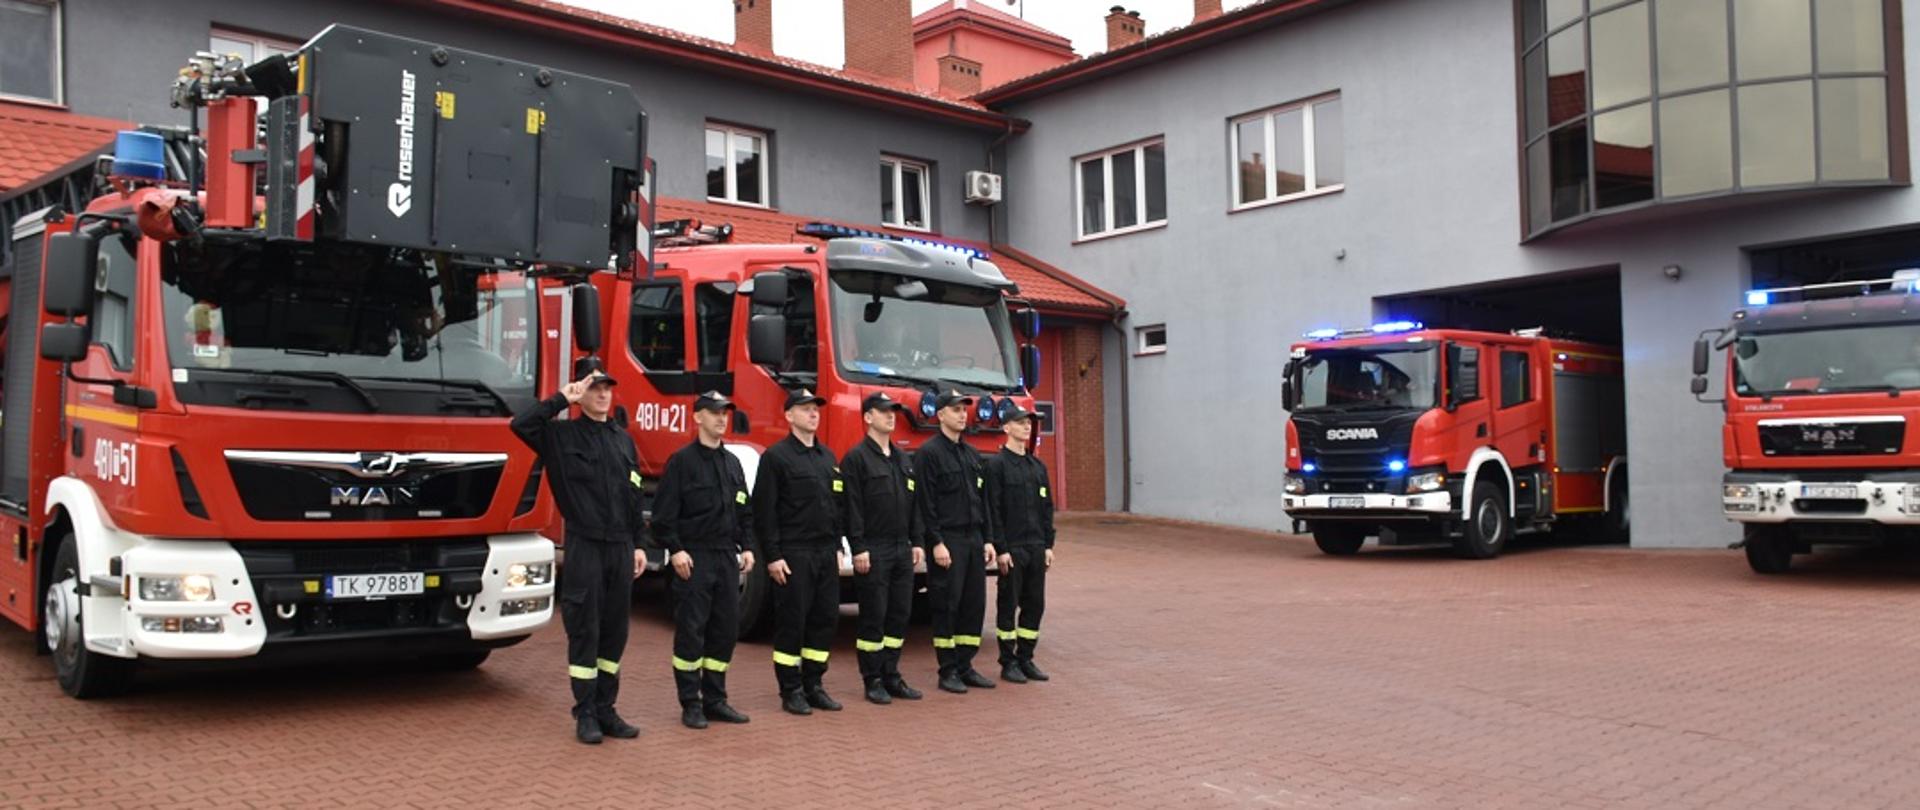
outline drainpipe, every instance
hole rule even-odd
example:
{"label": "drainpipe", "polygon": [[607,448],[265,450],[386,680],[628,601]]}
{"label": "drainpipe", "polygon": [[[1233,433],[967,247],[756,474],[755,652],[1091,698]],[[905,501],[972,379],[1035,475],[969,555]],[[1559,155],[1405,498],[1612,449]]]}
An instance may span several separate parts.
{"label": "drainpipe", "polygon": [[[988,145],[986,152],[987,173],[995,173],[995,151],[1008,141],[1015,133],[1013,118],[1008,118],[1006,125],[1006,130]],[[988,233],[987,243],[991,246],[998,243],[996,224],[1000,211],[996,209],[1004,209],[1007,203],[1004,198],[1000,203],[989,210]]]}
{"label": "drainpipe", "polygon": [[1120,389],[1122,476],[1123,474],[1121,512],[1132,513],[1131,446],[1130,406],[1131,394],[1129,375],[1131,356],[1124,324],[1131,314],[1125,309],[1120,309],[1108,323],[1114,330],[1119,341],[1120,355]]}

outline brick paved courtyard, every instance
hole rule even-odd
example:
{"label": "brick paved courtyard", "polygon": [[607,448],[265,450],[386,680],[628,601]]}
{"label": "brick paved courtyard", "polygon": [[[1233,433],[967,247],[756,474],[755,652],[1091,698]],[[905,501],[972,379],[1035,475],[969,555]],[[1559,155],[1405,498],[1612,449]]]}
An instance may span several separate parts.
{"label": "brick paved courtyard", "polygon": [[657,806],[1428,807],[1912,807],[1920,803],[1920,559],[1908,553],[1838,553],[1803,561],[1788,578],[1758,579],[1736,552],[1662,552],[1531,544],[1493,562],[1460,562],[1439,551],[1372,551],[1351,559],[1323,558],[1303,539],[1076,515],[1064,523],[1041,657],[1055,681],[957,697],[934,691],[925,627],[915,627],[906,666],[928,700],[879,708],[858,701],[850,621],[844,621],[828,683],[849,709],[800,719],[778,712],[765,644],[745,644],[735,660],[734,701],[754,723],[695,732],[679,728],[671,691],[666,622],[649,594],[635,605],[622,708],[646,733],[591,749],[572,742],[561,635],[555,626],[468,674],[409,673],[359,664],[303,671],[249,669],[151,675],[129,697],[88,704],[64,699],[24,632],[0,630],[0,805],[33,806]]}

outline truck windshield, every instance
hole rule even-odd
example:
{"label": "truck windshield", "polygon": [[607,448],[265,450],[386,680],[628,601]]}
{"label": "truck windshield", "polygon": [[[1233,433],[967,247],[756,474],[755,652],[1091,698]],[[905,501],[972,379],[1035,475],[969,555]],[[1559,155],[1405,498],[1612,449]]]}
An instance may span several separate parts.
{"label": "truck windshield", "polygon": [[1322,409],[1401,408],[1431,408],[1437,403],[1436,392],[1437,375],[1436,353],[1432,346],[1413,347],[1328,349],[1312,351],[1299,363],[1299,410]]}
{"label": "truck windshield", "polygon": [[[177,393],[184,401],[213,404],[446,415],[500,415],[532,403],[535,391],[537,297],[531,280],[521,272],[436,263],[415,252],[333,245],[219,247],[210,244],[198,249],[185,246],[168,249],[162,270],[163,332]],[[258,395],[270,384],[272,396]]]}
{"label": "truck windshield", "polygon": [[1736,392],[1743,395],[1765,395],[1836,392],[1852,390],[1887,390],[1920,389],[1920,324],[1890,324],[1834,329],[1740,335],[1733,347]]}
{"label": "truck windshield", "polygon": [[835,271],[832,275],[831,294],[837,364],[843,374],[873,378],[898,378],[931,383],[959,383],[1009,391],[1019,385],[1015,346],[1007,310],[999,290],[867,272]]}

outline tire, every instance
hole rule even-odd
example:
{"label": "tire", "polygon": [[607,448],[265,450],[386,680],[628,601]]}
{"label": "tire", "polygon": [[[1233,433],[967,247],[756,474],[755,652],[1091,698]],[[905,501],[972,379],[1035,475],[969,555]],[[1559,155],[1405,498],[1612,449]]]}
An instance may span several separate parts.
{"label": "tire", "polygon": [[770,632],[772,624],[772,586],[763,561],[757,561],[752,571],[742,575],[739,608],[740,620],[738,638],[742,640],[758,639]]}
{"label": "tire", "polygon": [[1316,524],[1311,527],[1311,532],[1317,547],[1326,555],[1335,556],[1350,556],[1356,554],[1362,547],[1368,534],[1367,527],[1357,525],[1335,524]]}
{"label": "tire", "polygon": [[1751,569],[1756,573],[1764,575],[1784,574],[1790,569],[1794,550],[1792,539],[1785,527],[1749,525],[1743,529],[1745,554]]}
{"label": "tire", "polygon": [[1512,533],[1512,519],[1507,507],[1505,495],[1494,481],[1481,480],[1475,483],[1469,503],[1468,518],[1462,536],[1453,542],[1457,555],[1469,559],[1490,559],[1499,556]]}
{"label": "tire", "polygon": [[422,660],[427,669],[444,672],[459,672],[477,669],[490,657],[491,649],[482,648],[468,651],[431,655]]}
{"label": "tire", "polygon": [[80,610],[81,598],[77,592],[78,576],[76,541],[69,531],[60,538],[42,602],[46,643],[58,682],[65,693],[75,698],[86,699],[110,697],[124,692],[130,681],[134,668],[134,661],[100,654],[87,649],[85,644],[84,611]]}
{"label": "tire", "polygon": [[1631,509],[1626,470],[1623,468],[1610,485],[1608,502],[1614,507],[1607,510],[1603,516],[1601,533],[1604,540],[1608,542],[1625,544],[1630,542],[1631,523],[1630,525]]}

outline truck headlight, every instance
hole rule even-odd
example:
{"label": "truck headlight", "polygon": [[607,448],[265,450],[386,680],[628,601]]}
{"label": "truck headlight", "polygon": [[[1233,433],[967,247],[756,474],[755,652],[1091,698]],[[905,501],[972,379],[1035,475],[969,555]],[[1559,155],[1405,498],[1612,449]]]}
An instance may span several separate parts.
{"label": "truck headlight", "polygon": [[537,598],[505,600],[499,603],[499,616],[516,616],[545,611],[551,606],[551,597],[535,597]]}
{"label": "truck headlight", "polygon": [[509,587],[522,587],[530,585],[540,585],[548,583],[551,579],[552,563],[514,563],[509,566],[505,583]]}
{"label": "truck headlight", "polygon": [[142,630],[152,633],[220,633],[224,630],[223,616],[187,616],[185,617],[142,617]]}
{"label": "truck headlight", "polygon": [[1438,491],[1444,488],[1446,481],[1446,473],[1438,471],[1429,471],[1427,472],[1417,472],[1407,477],[1406,488],[1407,493],[1421,493]]}
{"label": "truck headlight", "polygon": [[1723,489],[1723,500],[1732,501],[1747,501],[1754,500],[1758,495],[1753,485],[1739,484],[1724,484]]}
{"label": "truck headlight", "polygon": [[1284,491],[1288,494],[1305,494],[1307,491],[1307,481],[1302,477],[1295,475],[1289,474],[1284,477]]}
{"label": "truck headlight", "polygon": [[139,576],[139,596],[144,601],[182,601],[199,602],[210,601],[214,596],[212,577],[202,574],[154,577]]}

